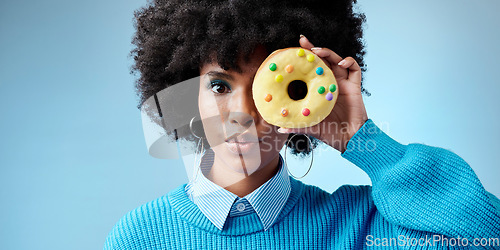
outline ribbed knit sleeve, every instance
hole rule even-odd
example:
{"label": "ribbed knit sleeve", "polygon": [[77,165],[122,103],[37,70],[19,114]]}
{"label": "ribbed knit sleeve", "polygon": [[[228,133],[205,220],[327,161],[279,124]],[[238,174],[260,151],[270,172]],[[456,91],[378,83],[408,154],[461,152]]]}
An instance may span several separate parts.
{"label": "ribbed knit sleeve", "polygon": [[446,149],[419,144],[402,145],[391,138],[381,130],[369,119],[357,133],[350,140],[345,151],[342,156],[365,171],[372,180],[372,196],[377,209],[387,221],[396,225],[411,229],[439,234],[449,237],[465,237],[469,239],[480,238],[500,238],[500,200],[485,190],[475,173],[465,161],[454,153]]}

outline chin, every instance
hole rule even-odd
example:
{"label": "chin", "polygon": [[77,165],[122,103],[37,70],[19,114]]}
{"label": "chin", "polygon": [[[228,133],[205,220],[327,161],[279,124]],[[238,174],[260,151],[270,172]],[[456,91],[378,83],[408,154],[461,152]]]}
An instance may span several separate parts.
{"label": "chin", "polygon": [[226,145],[220,145],[212,149],[215,153],[216,157],[220,157],[221,161],[223,161],[233,172],[244,174],[246,171],[246,174],[250,175],[259,169],[261,165],[261,155],[260,150],[254,150],[248,151],[243,154],[239,154],[232,151],[227,148]]}

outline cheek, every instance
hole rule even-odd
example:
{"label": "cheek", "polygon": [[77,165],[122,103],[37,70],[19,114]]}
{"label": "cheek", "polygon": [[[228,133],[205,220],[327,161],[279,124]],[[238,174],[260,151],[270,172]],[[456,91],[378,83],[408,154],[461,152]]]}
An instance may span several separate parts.
{"label": "cheek", "polygon": [[263,139],[262,150],[263,152],[267,152],[272,153],[279,152],[285,143],[288,136],[288,134],[284,134],[280,133],[277,132],[277,127],[269,124],[267,126],[263,126],[261,130],[260,131],[261,138]]}
{"label": "cheek", "polygon": [[284,137],[286,139],[288,135],[277,132],[278,127],[274,125],[268,123],[259,115],[259,122],[261,122],[257,125],[259,129],[260,135],[260,136],[264,136],[272,138],[276,138],[281,141]]}
{"label": "cheek", "polygon": [[208,90],[200,90],[198,101],[198,106],[201,118],[207,118],[216,116],[221,117],[221,114],[227,113],[227,107],[231,104],[228,104],[226,98],[216,98],[212,92]]}
{"label": "cheek", "polygon": [[213,112],[213,107],[211,107],[210,98],[207,98],[207,95],[204,90],[200,90],[198,101],[198,106],[200,115],[202,119],[214,116],[215,112]]}
{"label": "cheek", "polygon": [[224,133],[221,122],[220,109],[216,103],[212,93],[206,93],[206,91],[200,90],[198,101],[198,105],[200,116],[202,122],[205,135],[211,147],[214,147],[223,143],[225,138]]}

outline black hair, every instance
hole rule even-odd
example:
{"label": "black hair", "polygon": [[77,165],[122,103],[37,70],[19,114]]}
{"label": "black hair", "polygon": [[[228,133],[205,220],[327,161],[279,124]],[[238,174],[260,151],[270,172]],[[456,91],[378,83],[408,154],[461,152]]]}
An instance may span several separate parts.
{"label": "black hair", "polygon": [[[132,42],[135,47],[131,52],[134,62],[132,73],[140,73],[135,85],[139,100],[139,106],[156,93],[167,87],[199,75],[199,67],[206,63],[216,62],[224,69],[240,70],[237,61],[241,55],[246,61],[257,46],[263,46],[269,53],[278,49],[298,46],[299,35],[303,34],[317,46],[330,48],[342,57],[352,56],[358,63],[363,71],[367,70],[363,60],[365,53],[362,35],[362,26],[365,20],[364,14],[355,12],[353,6],[357,0],[264,0],[260,1],[244,0],[215,1],[201,0],[154,0],[135,12],[134,23],[136,32]],[[312,149],[306,145],[307,139],[302,135],[297,135],[288,144],[293,154],[308,155]],[[361,84],[361,93],[370,94]],[[317,138],[312,138],[314,148],[318,143]]]}

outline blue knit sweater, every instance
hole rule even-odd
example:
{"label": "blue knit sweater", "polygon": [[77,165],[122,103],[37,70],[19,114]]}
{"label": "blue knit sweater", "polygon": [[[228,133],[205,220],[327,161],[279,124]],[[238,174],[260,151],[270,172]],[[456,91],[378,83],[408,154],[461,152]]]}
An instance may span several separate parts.
{"label": "blue knit sweater", "polygon": [[486,191],[473,171],[465,161],[455,154],[445,149],[418,144],[402,145],[385,134],[369,119],[349,142],[346,151],[341,155],[368,173],[373,186],[360,186],[344,185],[331,194],[317,187],[306,184],[291,178],[292,191],[289,198],[274,225],[265,232],[256,214],[228,218],[223,231],[216,228],[187,197],[184,185],[155,200],[143,205],[124,216],[110,232],[103,249],[360,249],[378,247],[421,249],[469,249],[481,244],[487,249],[500,249],[500,217],[500,200]]}

